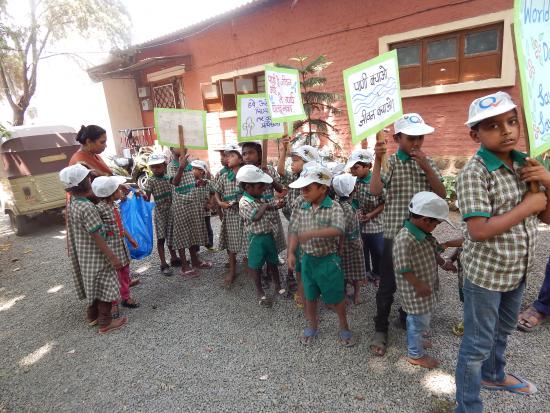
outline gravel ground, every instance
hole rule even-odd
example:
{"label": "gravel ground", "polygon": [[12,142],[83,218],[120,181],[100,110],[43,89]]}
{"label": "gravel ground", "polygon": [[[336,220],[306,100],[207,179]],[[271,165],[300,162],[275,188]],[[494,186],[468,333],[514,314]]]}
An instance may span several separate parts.
{"label": "gravel ground", "polygon": [[[350,322],[360,341],[356,347],[347,350],[336,343],[337,318],[327,310],[321,311],[321,330],[318,342],[311,348],[303,348],[297,338],[305,324],[301,314],[291,300],[278,299],[272,309],[261,309],[255,301],[252,281],[241,275],[235,288],[228,292],[220,288],[226,257],[224,253],[202,253],[203,258],[214,261],[214,267],[197,279],[185,282],[178,276],[167,278],[158,273],[159,262],[156,256],[131,264],[144,283],[132,291],[143,307],[135,310],[123,310],[130,318],[129,325],[122,330],[101,337],[84,323],[85,303],[77,301],[68,267],[62,218],[40,220],[32,236],[14,237],[5,218],[0,221],[0,412],[19,411],[205,411],[216,412],[301,411],[438,412],[451,411],[454,397],[454,369],[460,340],[451,333],[452,325],[462,319],[455,276],[441,272],[443,300],[434,318],[432,355],[443,361],[441,367],[433,372],[411,366],[405,360],[405,335],[403,330],[391,330],[388,354],[383,358],[373,357],[368,350],[368,340],[373,328],[375,290],[369,285],[364,290],[365,304],[349,308]],[[524,397],[503,393],[482,393],[487,412],[550,412],[550,378],[548,364],[550,357],[550,329],[547,325],[532,334],[516,332],[511,336],[508,351],[509,370],[535,381],[540,391],[536,396]],[[542,281],[544,267],[548,259],[549,229],[542,227],[535,272],[530,279],[525,298],[526,305],[535,298]],[[443,241],[458,234],[443,225],[436,234]],[[219,221],[214,218],[216,232]]]}

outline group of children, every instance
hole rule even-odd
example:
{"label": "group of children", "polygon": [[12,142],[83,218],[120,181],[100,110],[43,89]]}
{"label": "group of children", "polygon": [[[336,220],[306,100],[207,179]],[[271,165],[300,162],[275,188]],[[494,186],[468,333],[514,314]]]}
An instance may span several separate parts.
{"label": "group of children", "polygon": [[[388,340],[389,315],[396,291],[400,293],[399,325],[407,329],[408,362],[431,369],[440,363],[428,355],[430,323],[439,295],[438,268],[457,271],[451,259],[442,259],[441,254],[447,247],[460,247],[460,267],[464,282],[464,334],[456,368],[457,412],[481,412],[480,388],[530,394],[537,390],[531,382],[504,371],[506,339],[516,326],[526,276],[533,264],[537,221],[550,222],[550,208],[547,203],[550,187],[550,174],[540,164],[514,149],[520,139],[517,109],[508,94],[499,92],[472,101],[469,113],[470,136],[481,147],[458,175],[457,196],[462,219],[463,237],[440,244],[431,233],[443,220],[451,224],[441,175],[434,162],[421,151],[425,136],[435,132],[417,113],[408,113],[394,123],[394,139],[399,149],[387,159],[387,167],[381,168],[386,154],[386,143],[378,140],[374,150],[354,150],[345,166],[329,168],[321,162],[316,149],[308,145],[292,149],[290,172],[285,167],[289,139],[285,137],[277,168],[261,166],[262,148],[260,143],[228,144],[220,151],[223,168],[212,180],[207,180],[208,169],[203,161],[189,161],[185,153],[173,152],[177,158],[167,166],[163,155],[152,155],[149,162],[153,173],[145,191],[156,200],[154,216],[162,274],[171,275],[163,245],[168,244],[172,265],[181,265],[181,275],[187,278],[198,276],[197,269],[208,269],[213,264],[199,260],[198,248],[209,245],[206,210],[216,204],[221,220],[220,247],[228,253],[228,272],[223,285],[230,289],[237,275],[237,258],[239,254],[253,279],[260,306],[271,307],[273,295],[294,294],[298,304],[303,304],[308,325],[299,339],[305,346],[315,342],[320,324],[316,306],[320,297],[339,317],[339,342],[348,348],[356,342],[346,319],[347,289],[352,289],[352,302],[361,304],[361,285],[368,279],[377,286],[375,328],[369,347],[374,354],[384,356]],[[90,188],[103,200],[96,206],[88,200],[90,184],[86,168],[75,165],[59,174],[72,196],[68,211],[69,249],[80,297],[88,296],[88,321],[99,323],[101,333],[125,323],[125,318],[110,321],[107,307],[118,298],[115,268],[119,270],[121,294],[126,275],[120,275],[127,262],[126,251],[110,239],[133,241],[121,226],[113,201],[117,199],[116,178],[108,178]],[[280,252],[286,249],[288,269],[283,285],[279,274]],[[286,239],[279,208],[289,223]],[[539,192],[528,192],[529,183],[539,182]],[[275,294],[265,293],[272,282]],[[190,254],[190,266],[185,257],[186,248]]]}

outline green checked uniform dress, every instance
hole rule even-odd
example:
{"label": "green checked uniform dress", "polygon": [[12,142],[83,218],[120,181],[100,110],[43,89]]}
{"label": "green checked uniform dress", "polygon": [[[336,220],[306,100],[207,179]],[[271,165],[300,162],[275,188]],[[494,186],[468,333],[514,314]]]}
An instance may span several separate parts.
{"label": "green checked uniform dress", "polygon": [[92,202],[85,198],[77,197],[71,197],[67,215],[67,230],[68,250],[76,291],[79,299],[86,299],[89,306],[96,300],[107,302],[119,300],[119,285],[116,271],[107,258],[100,250],[90,235],[99,231],[103,236],[103,224],[99,212]]}
{"label": "green checked uniform dress", "polygon": [[[385,207],[383,217],[383,224],[384,238],[393,239],[403,226],[404,221],[408,218],[409,214],[408,206],[413,196],[417,193],[423,191],[433,191],[428,181],[425,173],[409,155],[399,149],[398,152],[391,155],[388,159],[388,170],[383,173],[381,178],[386,190]],[[434,162],[431,158],[426,158],[435,173],[442,179],[440,172]]]}
{"label": "green checked uniform dress", "polygon": [[[492,291],[507,292],[517,289],[526,275],[531,271],[535,257],[538,217],[532,215],[502,234],[485,241],[477,242],[471,239],[466,226],[462,226],[465,240],[460,258],[465,277],[473,284]],[[521,202],[528,191],[527,184],[519,179],[519,170],[525,163],[526,154],[516,151],[512,151],[513,168],[509,168],[493,153],[482,147],[460,172],[457,182],[457,196],[459,206],[463,219],[474,217],[491,217],[501,215],[511,210]]]}
{"label": "green checked uniform dress", "polygon": [[[361,211],[365,213],[369,213],[385,202],[384,195],[378,196],[372,195],[370,191],[370,183],[372,175],[370,172],[365,178],[357,179],[355,187],[356,191],[354,198],[359,202],[358,211]],[[375,234],[383,232],[383,221],[384,213],[382,212],[373,219],[365,223],[361,223],[361,232],[364,233]]]}
{"label": "green checked uniform dress", "polygon": [[[301,266],[301,274],[306,300],[311,301],[316,300],[321,294],[326,304],[339,304],[344,298],[344,277],[341,265],[341,260],[337,253],[339,245],[339,236],[327,238],[313,238],[300,245],[302,251]],[[293,211],[290,222],[289,233],[297,235],[306,231],[327,228],[335,228],[344,233],[345,223],[343,210],[339,204],[327,196],[315,210],[310,202],[303,202],[300,207]]]}
{"label": "green checked uniform dress", "polygon": [[362,240],[361,238],[359,222],[357,217],[357,213],[350,200],[340,201],[340,205],[343,211],[345,223],[344,238],[344,245],[342,259],[342,267],[346,281],[357,281],[365,279],[365,263]]}
{"label": "green checked uniform dress", "polygon": [[221,228],[219,238],[219,249],[234,253],[246,253],[247,250],[243,250],[243,238],[244,236],[243,221],[239,213],[239,202],[242,192],[236,180],[236,175],[233,170],[229,170],[225,173],[220,175],[214,189],[219,195],[222,201],[232,203],[231,207],[223,210],[223,218],[221,222]]}
{"label": "green checked uniform dress", "polygon": [[197,186],[195,189],[198,200],[203,206],[203,217],[211,216],[211,211],[207,207],[207,202],[209,201],[211,194],[215,193],[213,181],[207,179],[203,179],[204,185],[202,186]]}
{"label": "green checked uniform dress", "polygon": [[171,216],[172,194],[172,186],[170,183],[170,178],[167,176],[160,177],[152,176],[146,181],[145,188],[145,192],[154,197],[155,207],[153,211],[153,217],[157,239],[169,239],[168,235],[171,230]]}
{"label": "green checked uniform dress", "polygon": [[266,262],[276,266],[279,264],[274,237],[274,233],[277,229],[275,223],[264,214],[259,220],[254,221],[258,208],[266,202],[254,198],[245,191],[239,202],[239,214],[243,219],[245,232],[249,234],[248,264],[251,269],[260,270]]}
{"label": "green checked uniform dress", "polygon": [[118,226],[115,215],[114,208],[118,208],[115,204],[111,205],[104,201],[100,201],[96,206],[97,209],[103,222],[103,231],[106,242],[109,247],[120,261],[123,267],[130,264],[130,253],[125,241],[124,236],[121,236],[119,227]]}
{"label": "green checked uniform dress", "polygon": [[[176,249],[187,249],[193,246],[206,245],[208,241],[208,237],[204,217],[204,207],[199,200],[195,189],[196,185],[191,165],[188,164],[182,176],[181,182],[178,186],[172,185],[172,246]],[[176,176],[179,166],[179,162],[175,160],[168,165],[168,174],[172,180]]]}
{"label": "green checked uniform dress", "polygon": [[[409,314],[421,314],[432,313],[439,298],[440,288],[438,273],[438,269],[435,254],[444,251],[433,236],[424,232],[407,220],[402,228],[394,239],[393,251],[394,269],[396,276],[397,289],[400,295],[403,309]],[[428,284],[432,290],[432,294],[427,297],[421,297],[417,296],[416,291],[412,285],[404,278],[403,274],[408,272],[413,273],[419,280]]]}

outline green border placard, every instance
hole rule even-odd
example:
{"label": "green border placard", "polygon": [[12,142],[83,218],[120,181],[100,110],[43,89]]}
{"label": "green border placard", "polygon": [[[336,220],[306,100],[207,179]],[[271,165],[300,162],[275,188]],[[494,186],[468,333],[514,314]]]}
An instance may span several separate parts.
{"label": "green border placard", "polygon": [[[522,41],[526,38],[527,34],[524,33],[521,18],[523,6],[526,0],[514,0],[514,32],[517,58],[521,84],[521,92],[524,110],[525,122],[527,128],[527,132],[529,138],[530,156],[535,157],[542,154],[550,149],[550,132],[547,141],[538,147],[535,144],[535,132],[533,128],[533,113],[535,109],[531,104],[531,99],[536,99],[537,92],[531,90],[531,86],[529,82],[528,67],[525,58],[527,54]],[[546,33],[550,33],[550,24],[546,24]],[[550,81],[545,83],[550,90]],[[548,79],[548,73],[546,73],[546,79]],[[541,2],[547,6],[548,3]]]}
{"label": "green border placard", "polygon": [[158,126],[158,119],[157,114],[160,112],[169,112],[192,113],[200,113],[201,115],[204,134],[204,144],[199,146],[192,146],[185,144],[185,148],[190,149],[208,149],[207,135],[206,124],[206,112],[202,110],[196,110],[173,108],[158,108],[154,107],[154,117],[155,131],[159,144],[163,146],[175,147],[175,148],[179,147],[179,144],[175,144],[171,142],[162,140],[162,136],[160,136]]}
{"label": "green border placard", "polygon": [[[259,140],[273,139],[277,139],[282,137],[284,133],[274,133],[261,135],[257,135],[249,137],[242,137],[241,120],[241,103],[243,99],[248,98],[264,98],[267,102],[267,95],[264,93],[258,93],[260,94],[255,94],[237,95],[237,122],[238,138],[238,142],[245,142]],[[284,123],[282,122],[274,122],[277,123]]]}
{"label": "green border placard", "polygon": [[344,85],[347,109],[348,113],[348,118],[352,135],[352,143],[355,144],[378,132],[388,125],[394,122],[403,115],[403,111],[400,93],[396,105],[399,104],[399,111],[390,117],[375,125],[366,131],[358,135],[355,126],[354,115],[352,109],[351,95],[348,86],[348,77],[356,73],[376,65],[383,61],[393,58],[395,66],[396,82],[397,90],[400,90],[399,67],[398,69],[397,50],[392,50],[360,64],[344,70],[343,73]]}
{"label": "green border placard", "polygon": [[[302,100],[301,91],[300,77],[299,73],[297,69],[293,69],[283,68],[267,65],[264,68],[265,83],[266,87],[266,92],[265,92],[268,105],[268,109],[271,116],[273,122],[286,122],[302,120],[307,117],[303,108],[303,104]],[[297,98],[299,99],[299,103],[303,113],[299,114],[275,118],[273,116],[271,105],[269,98],[268,88],[267,71],[296,75],[298,85],[300,85],[298,88]]]}

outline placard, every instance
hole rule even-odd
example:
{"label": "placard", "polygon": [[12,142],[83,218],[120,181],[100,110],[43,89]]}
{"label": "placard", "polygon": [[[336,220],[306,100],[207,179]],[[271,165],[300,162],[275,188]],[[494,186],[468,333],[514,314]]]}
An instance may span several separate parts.
{"label": "placard", "polygon": [[393,50],[358,65],[349,68],[343,71],[344,84],[349,121],[351,129],[353,145],[379,131],[402,116],[402,110],[397,55],[397,51]]}
{"label": "placard", "polygon": [[529,137],[530,155],[534,158],[550,149],[550,17],[550,0],[515,0],[514,9],[514,31],[516,43],[516,49],[522,89],[522,97],[526,124]]}
{"label": "placard", "polygon": [[169,108],[154,108],[155,131],[160,145],[174,147],[179,147],[178,125],[182,125],[184,130],[184,147],[190,149],[208,149],[206,129],[206,112],[199,110],[193,110]]}
{"label": "placard", "polygon": [[303,106],[301,93],[300,76],[298,70],[294,69],[281,68],[272,66],[265,66],[265,84],[269,113],[273,122],[285,122],[301,120],[307,118]]}
{"label": "placard", "polygon": [[282,137],[284,133],[284,124],[273,122],[269,113],[266,94],[248,94],[246,95],[237,95],[237,109],[238,141],[241,142],[270,139],[274,139]]}

